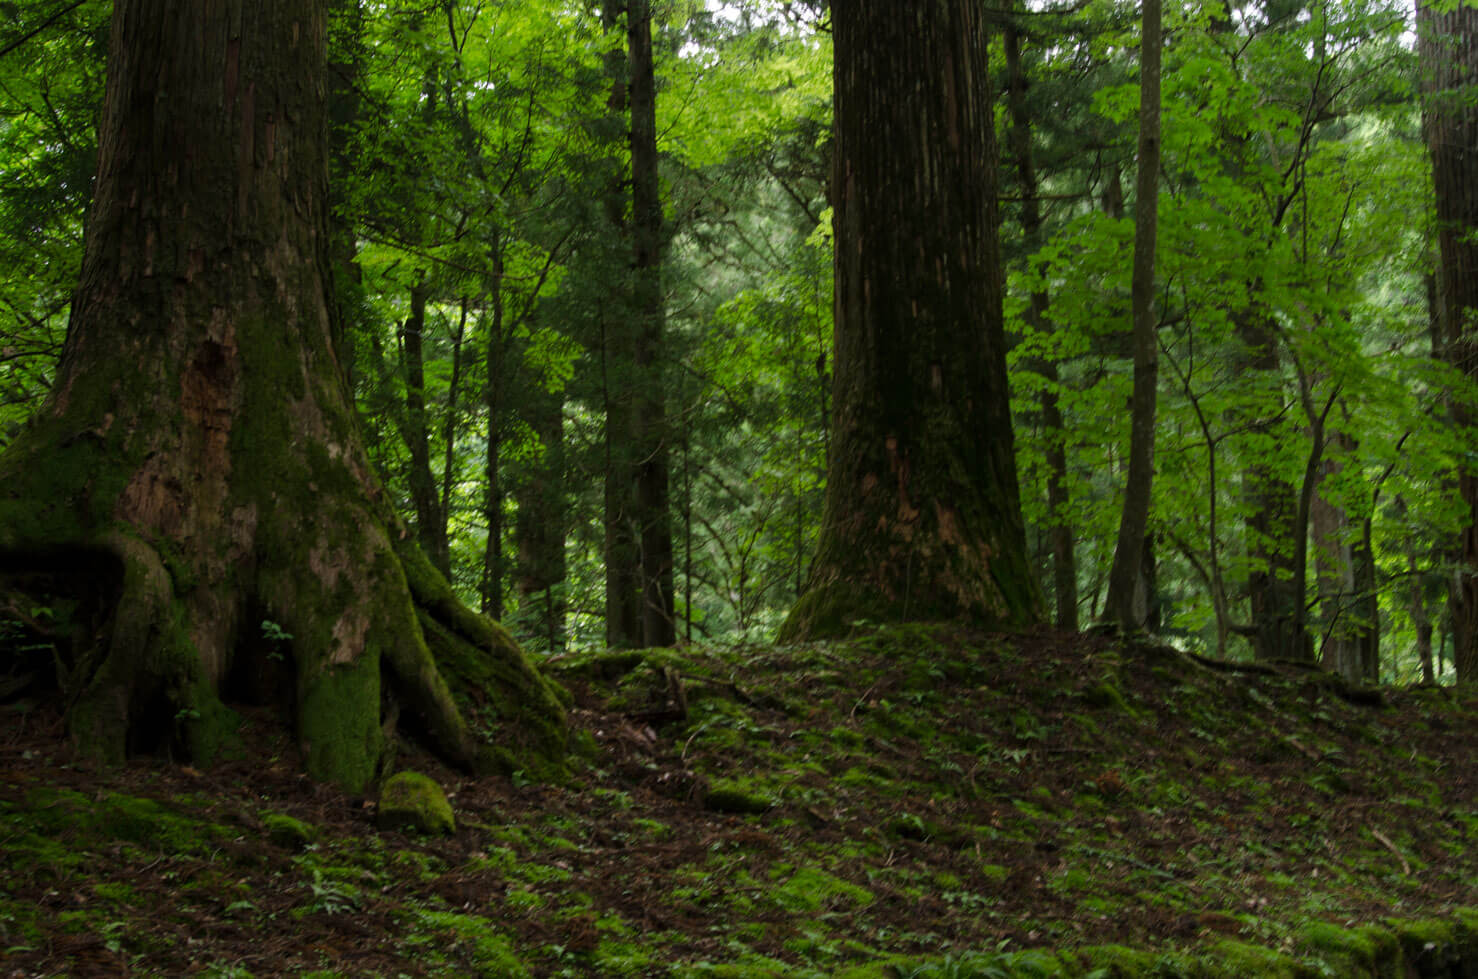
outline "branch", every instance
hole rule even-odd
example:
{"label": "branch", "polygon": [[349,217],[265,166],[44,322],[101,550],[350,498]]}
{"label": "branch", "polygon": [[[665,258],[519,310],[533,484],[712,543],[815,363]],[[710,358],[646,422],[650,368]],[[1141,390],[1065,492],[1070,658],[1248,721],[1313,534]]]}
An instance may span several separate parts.
{"label": "branch", "polygon": [[63,16],[81,6],[84,0],[76,0],[65,7],[58,10],[35,28],[18,39],[12,42],[0,50],[0,58],[4,57],[31,40]]}

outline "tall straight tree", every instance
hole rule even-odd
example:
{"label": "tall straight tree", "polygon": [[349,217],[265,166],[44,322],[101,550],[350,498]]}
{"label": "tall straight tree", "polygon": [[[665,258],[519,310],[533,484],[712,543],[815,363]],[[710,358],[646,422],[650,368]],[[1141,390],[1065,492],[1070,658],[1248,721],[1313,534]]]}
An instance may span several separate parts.
{"label": "tall straight tree", "polygon": [[501,749],[526,746],[553,760],[563,749],[563,717],[558,701],[500,627],[462,607],[395,517],[365,456],[335,349],[326,162],[325,0],[228,0],[213,4],[120,0],[114,7],[95,196],[67,342],[51,396],[28,430],[0,460],[0,570],[44,571],[48,590],[68,590],[81,599],[85,623],[58,670],[74,741],[89,755],[118,760],[129,750],[169,749],[206,760],[235,729],[224,698],[262,692],[290,716],[309,772],[357,790],[373,779],[385,760],[387,704],[397,703],[443,755],[471,769],[501,760],[464,724],[436,662],[440,653],[480,665],[479,688],[499,705]]}
{"label": "tall straight tree", "polygon": [[1140,99],[1134,253],[1131,286],[1134,373],[1131,401],[1131,437],[1123,508],[1105,604],[1105,619],[1126,631],[1139,631],[1145,624],[1153,596],[1148,594],[1142,573],[1152,489],[1158,374],[1158,347],[1154,292],[1160,138],[1161,0],[1142,0],[1142,26],[1140,60]]}
{"label": "tall straight tree", "polygon": [[835,394],[824,523],[808,586],[781,630],[783,640],[837,633],[855,620],[963,619],[1002,626],[1034,622],[1042,604],[1027,554],[1016,474],[1005,363],[985,14],[976,0],[833,0],[835,120],[833,194],[835,241]]}
{"label": "tall straight tree", "polygon": [[[1032,368],[1042,375],[1044,384],[1038,400],[1047,437],[1045,451],[1047,467],[1046,491],[1049,514],[1048,534],[1053,558],[1054,623],[1060,630],[1078,632],[1078,592],[1074,529],[1069,523],[1068,466],[1060,391],[1061,382],[1056,357],[1044,356],[1033,361]],[[1007,103],[1011,122],[1007,140],[1016,168],[1021,199],[1021,227],[1027,254],[1036,253],[1043,241],[1039,183],[1034,162],[1031,122],[1027,97],[1028,80],[1022,64],[1019,19],[1024,14],[1015,3],[1002,33],[1009,89]],[[1044,333],[1051,328],[1047,314],[1050,298],[1045,283],[1032,289],[1024,317],[1031,329]]]}
{"label": "tall straight tree", "polygon": [[[1439,259],[1435,287],[1436,323],[1451,363],[1470,378],[1478,380],[1478,2],[1460,0],[1454,5],[1423,0],[1418,3],[1418,34],[1424,85],[1424,129],[1433,165]],[[1459,569],[1452,591],[1452,613],[1455,644],[1454,661],[1459,682],[1478,683],[1478,472],[1468,468],[1459,474],[1460,491],[1470,514],[1459,548]],[[1478,422],[1470,408],[1459,408],[1455,422],[1466,427]]]}
{"label": "tall straight tree", "polygon": [[664,647],[675,643],[676,627],[673,581],[673,551],[669,496],[669,447],[667,442],[663,348],[665,317],[662,271],[664,220],[660,189],[656,118],[656,85],[652,35],[652,12],[649,0],[627,0],[630,78],[632,205],[634,368],[637,389],[634,393],[634,510],[640,548],[641,617],[643,645]]}
{"label": "tall straight tree", "polygon": [[607,372],[606,575],[607,641],[610,646],[671,646],[676,635],[671,519],[669,509],[669,448],[667,444],[663,344],[665,317],[662,266],[665,237],[656,124],[656,83],[652,35],[652,12],[649,0],[605,0],[602,23],[611,34],[624,7],[626,54],[624,65],[614,52],[606,60],[615,77],[609,109],[626,114],[629,169],[612,189],[606,211],[620,235],[630,279],[606,319],[605,363]]}

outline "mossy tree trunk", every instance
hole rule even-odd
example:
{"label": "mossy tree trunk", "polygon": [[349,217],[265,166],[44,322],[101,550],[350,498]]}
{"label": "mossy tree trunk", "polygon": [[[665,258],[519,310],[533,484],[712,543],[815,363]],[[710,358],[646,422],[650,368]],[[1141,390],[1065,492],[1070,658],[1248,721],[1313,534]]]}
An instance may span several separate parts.
{"label": "mossy tree trunk", "polygon": [[[167,742],[204,762],[232,728],[222,697],[261,686],[252,679],[285,658],[283,683],[270,689],[291,715],[309,773],[357,790],[374,778],[387,750],[386,706],[397,702],[442,755],[471,770],[512,759],[505,752],[527,750],[549,765],[560,757],[565,736],[560,702],[501,628],[463,608],[394,516],[365,457],[333,342],[326,165],[325,0],[230,0],[212,5],[166,0],[121,0],[115,6],[95,199],[68,337],[52,395],[33,423],[0,460],[0,551],[6,568],[83,568],[104,628],[69,668],[69,731],[83,753],[111,761]],[[496,748],[486,747],[463,720],[436,661],[452,656],[497,716]],[[276,645],[261,641],[262,620],[275,624]]]}
{"label": "mossy tree trunk", "polygon": [[[1423,124],[1433,165],[1439,257],[1435,293],[1438,326],[1449,362],[1472,379],[1478,379],[1478,155],[1474,149],[1478,144],[1478,8],[1466,1],[1444,12],[1443,4],[1418,2],[1418,34],[1424,89]],[[1460,492],[1470,515],[1459,546],[1459,565],[1452,591],[1452,627],[1455,643],[1454,661],[1459,683],[1478,683],[1478,473],[1469,467],[1459,474]],[[1474,411],[1458,399],[1454,421],[1459,427],[1475,424]]]}
{"label": "mossy tree trunk", "polygon": [[1042,604],[1027,556],[1014,459],[1004,350],[985,14],[972,0],[927,0],[903,5],[883,0],[834,0],[835,92],[835,387],[825,517],[809,584],[780,633],[785,640],[834,633],[856,620],[967,619],[1001,626],[1037,621]]}

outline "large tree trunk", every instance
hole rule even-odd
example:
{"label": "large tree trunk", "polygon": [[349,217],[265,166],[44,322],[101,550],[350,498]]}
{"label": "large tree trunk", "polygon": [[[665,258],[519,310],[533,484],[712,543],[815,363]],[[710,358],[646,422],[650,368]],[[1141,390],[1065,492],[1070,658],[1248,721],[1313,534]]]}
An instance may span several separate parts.
{"label": "large tree trunk", "polygon": [[[99,611],[103,637],[68,664],[69,730],[83,753],[109,760],[165,742],[204,762],[234,730],[221,698],[255,687],[250,678],[271,667],[268,652],[289,654],[291,677],[282,690],[309,773],[357,790],[372,781],[387,754],[381,706],[400,698],[410,719],[443,755],[468,769],[511,760],[507,749],[528,750],[524,766],[558,759],[564,741],[562,707],[510,638],[494,623],[463,609],[391,512],[364,454],[335,350],[329,272],[326,170],[324,0],[233,0],[211,5],[164,0],[121,0],[115,7],[95,200],[68,338],[52,396],[31,427],[0,460],[0,549],[6,568],[87,568],[84,584]],[[487,749],[462,719],[436,662],[453,656],[496,710],[498,749]],[[260,641],[263,619],[292,638],[283,651]]]}
{"label": "large tree trunk", "polygon": [[835,397],[825,516],[808,588],[780,632],[785,640],[840,632],[856,619],[877,621],[962,618],[1001,626],[1038,620],[1041,604],[1025,544],[1013,451],[1004,347],[994,191],[995,168],[984,12],[973,0],[928,0],[902,5],[886,0],[834,0],[835,92]]}
{"label": "large tree trunk", "polygon": [[[1478,99],[1478,7],[1463,2],[1450,12],[1437,12],[1429,0],[1418,3],[1418,33],[1423,75],[1425,133],[1433,163],[1439,256],[1435,291],[1437,319],[1449,362],[1472,379],[1478,379],[1478,152]],[[1462,534],[1451,600],[1454,658],[1458,683],[1478,683],[1478,472],[1467,468],[1459,474],[1460,492],[1469,512],[1468,525]],[[1456,407],[1453,422],[1466,428],[1476,422],[1470,409]]]}

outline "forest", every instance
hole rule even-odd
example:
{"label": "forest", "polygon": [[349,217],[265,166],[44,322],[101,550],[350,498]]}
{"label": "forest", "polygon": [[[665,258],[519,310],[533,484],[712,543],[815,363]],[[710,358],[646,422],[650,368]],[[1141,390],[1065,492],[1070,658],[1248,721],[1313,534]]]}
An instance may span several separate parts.
{"label": "forest", "polygon": [[922,0],[25,0],[0,4],[0,846],[0,966],[15,975],[1468,976],[1478,967],[1478,806],[1468,740],[1478,703],[1478,2]]}

